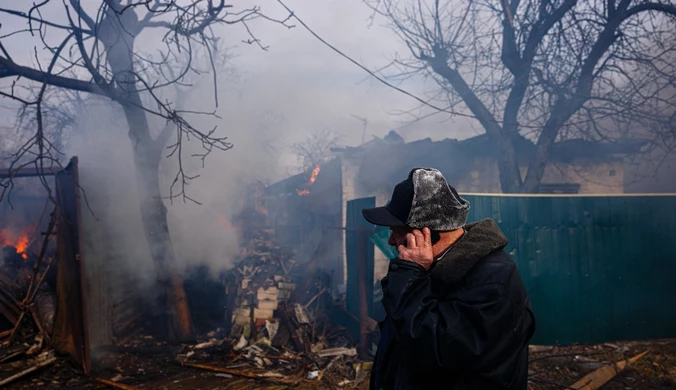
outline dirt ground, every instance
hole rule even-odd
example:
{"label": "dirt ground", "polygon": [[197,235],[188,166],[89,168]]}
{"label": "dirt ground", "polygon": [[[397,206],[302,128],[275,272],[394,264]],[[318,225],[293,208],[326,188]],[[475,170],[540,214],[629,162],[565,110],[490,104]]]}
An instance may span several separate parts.
{"label": "dirt ground", "polygon": [[657,390],[676,389],[676,340],[656,340],[650,341],[615,343],[587,346],[583,345],[560,347],[531,347],[529,374],[530,381],[529,388],[533,390],[548,389],[563,389],[571,385],[584,376],[605,364],[629,358],[647,350],[650,352],[618,375],[601,389],[606,390]]}
{"label": "dirt ground", "polygon": [[[306,360],[286,359],[286,363],[276,363],[269,370],[255,369],[243,359],[236,360],[231,353],[214,349],[202,352],[193,358],[192,362],[231,369],[235,374],[220,373],[198,368],[181,366],[176,360],[175,350],[167,346],[160,346],[154,350],[100,353],[98,369],[90,376],[83,376],[66,358],[60,358],[55,364],[37,371],[7,385],[7,389],[32,389],[36,388],[53,389],[67,388],[72,389],[193,389],[197,390],[236,389],[368,389],[368,364],[363,365],[347,357],[327,359],[334,362],[326,370],[327,361],[310,363]],[[629,358],[646,350],[650,352],[610,381],[602,390],[655,390],[676,389],[676,340],[647,341],[553,347],[535,346],[531,347],[529,371],[531,390],[552,389],[565,389],[585,375],[606,364]],[[274,384],[275,377],[243,378],[236,373],[247,373],[255,375],[283,375],[285,380],[294,380],[295,384]],[[322,379],[307,379],[308,373],[317,367],[322,368]],[[6,364],[0,370],[0,377],[5,378],[11,375]],[[96,377],[111,381],[111,385],[98,382]]]}

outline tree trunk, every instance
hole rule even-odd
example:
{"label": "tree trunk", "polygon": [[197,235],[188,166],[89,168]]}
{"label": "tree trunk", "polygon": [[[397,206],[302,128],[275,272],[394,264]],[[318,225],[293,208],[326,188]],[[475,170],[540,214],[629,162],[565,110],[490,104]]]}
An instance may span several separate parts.
{"label": "tree trunk", "polygon": [[516,150],[509,136],[505,134],[500,134],[502,135],[498,141],[493,141],[498,147],[499,151],[498,162],[499,176],[503,193],[518,193],[521,186],[521,177]]}
{"label": "tree trunk", "polygon": [[167,330],[170,338],[185,341],[191,339],[192,333],[191,317],[180,272],[177,268],[167,220],[167,209],[161,197],[158,169],[161,155],[150,138],[151,144],[144,142],[137,142],[137,132],[148,132],[147,121],[137,122],[139,114],[145,118],[145,113],[136,107],[125,105],[124,109],[130,130],[129,135],[134,143],[133,147],[141,214],[145,233],[151,255],[156,266],[158,283],[160,290],[161,308],[165,310],[161,317],[168,317],[169,321],[163,322],[170,325]]}
{"label": "tree trunk", "polygon": [[159,323],[167,324],[166,334],[171,340],[185,341],[192,338],[192,327],[190,314],[183,284],[177,268],[167,221],[167,209],[161,197],[158,168],[161,160],[161,147],[151,137],[147,118],[139,92],[137,88],[133,62],[134,38],[129,32],[134,30],[134,25],[139,21],[131,8],[119,15],[109,8],[106,16],[100,25],[98,35],[106,49],[106,56],[119,91],[125,100],[119,102],[122,106],[129,128],[129,134],[133,149],[141,216],[146,238],[152,258],[156,267],[160,301],[160,319]]}
{"label": "tree trunk", "polygon": [[470,87],[463,78],[456,70],[449,67],[445,59],[445,55],[438,55],[434,58],[426,58],[426,60],[435,72],[446,80],[454,89],[463,100],[469,109],[476,117],[484,128],[490,140],[498,148],[498,165],[501,187],[502,191],[506,193],[514,193],[518,192],[521,186],[522,182],[515,148],[509,135],[505,133],[490,111],[473,92]]}

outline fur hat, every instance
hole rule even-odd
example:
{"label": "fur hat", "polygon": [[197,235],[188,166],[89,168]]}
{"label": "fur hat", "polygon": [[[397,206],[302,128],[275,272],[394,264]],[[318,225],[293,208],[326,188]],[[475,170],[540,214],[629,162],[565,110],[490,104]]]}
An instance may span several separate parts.
{"label": "fur hat", "polygon": [[459,229],[465,225],[470,206],[468,201],[460,197],[455,189],[449,185],[439,170],[431,168],[415,168],[409,172],[408,178],[395,186],[390,202],[386,206],[362,210],[364,218],[372,224],[389,227],[406,226],[417,229],[427,227],[434,231],[449,231]]}

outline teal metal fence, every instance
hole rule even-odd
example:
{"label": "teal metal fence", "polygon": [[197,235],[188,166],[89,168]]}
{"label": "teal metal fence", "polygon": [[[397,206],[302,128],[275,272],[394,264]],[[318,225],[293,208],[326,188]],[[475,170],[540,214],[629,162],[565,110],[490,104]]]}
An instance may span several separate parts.
{"label": "teal metal fence", "polygon": [[[506,249],[515,259],[532,301],[538,325],[533,343],[546,344],[595,343],[622,340],[634,340],[676,337],[676,196],[541,196],[464,195],[471,204],[468,222],[492,217],[511,241]],[[370,239],[389,257],[397,254],[386,244],[388,230],[380,227]]]}
{"label": "teal metal fence", "polygon": [[374,296],[373,282],[374,276],[374,247],[369,240],[373,232],[373,226],[363,218],[361,209],[375,207],[375,196],[347,201],[346,208],[346,225],[345,229],[347,274],[346,297],[346,310],[359,319],[362,300],[365,305],[365,314],[372,317],[374,308],[373,299],[368,298]]}
{"label": "teal metal fence", "polygon": [[543,344],[593,343],[598,342],[676,337],[676,196],[545,196],[463,195],[471,204],[468,222],[493,217],[511,242],[506,249],[516,260],[532,301],[538,324],[533,342]]}

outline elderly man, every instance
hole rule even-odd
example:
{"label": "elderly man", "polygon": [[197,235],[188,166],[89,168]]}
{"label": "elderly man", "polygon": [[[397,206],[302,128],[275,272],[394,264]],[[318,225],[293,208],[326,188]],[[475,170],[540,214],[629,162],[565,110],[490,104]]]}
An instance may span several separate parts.
{"label": "elderly man", "polygon": [[412,170],[407,179],[397,185],[387,206],[362,210],[365,219],[376,225],[391,227],[389,244],[397,248],[399,255],[390,262],[388,272],[382,281],[384,307],[387,314],[381,325],[381,337],[371,375],[371,389],[479,389],[483,390],[502,389],[526,390],[527,386],[528,344],[535,330],[535,320],[528,297],[515,263],[504,250],[509,240],[491,218],[466,225],[469,205],[436,169],[418,168]]}

